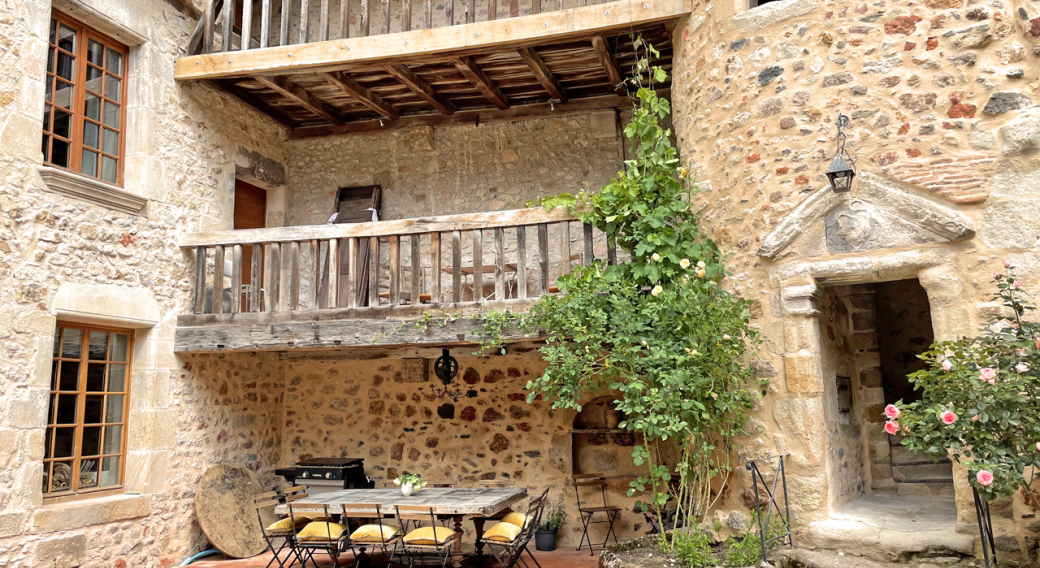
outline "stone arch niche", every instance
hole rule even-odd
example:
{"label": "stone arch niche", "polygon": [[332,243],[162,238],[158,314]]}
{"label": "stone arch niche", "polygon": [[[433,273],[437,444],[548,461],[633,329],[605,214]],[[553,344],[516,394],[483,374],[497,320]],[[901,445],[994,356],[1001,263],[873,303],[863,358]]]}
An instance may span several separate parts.
{"label": "stone arch niche", "polygon": [[635,434],[619,428],[619,424],[626,419],[624,414],[615,409],[614,396],[602,396],[582,405],[582,411],[576,415],[572,423],[572,474],[604,473],[609,477],[632,475],[641,475],[641,469],[632,464],[631,451],[636,442]]}

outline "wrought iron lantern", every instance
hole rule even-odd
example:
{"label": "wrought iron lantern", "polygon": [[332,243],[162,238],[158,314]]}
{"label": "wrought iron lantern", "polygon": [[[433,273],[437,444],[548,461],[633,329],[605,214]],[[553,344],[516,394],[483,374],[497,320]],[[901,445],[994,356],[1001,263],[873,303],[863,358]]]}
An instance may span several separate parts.
{"label": "wrought iron lantern", "polygon": [[836,154],[826,173],[828,179],[832,189],[836,193],[846,193],[850,191],[853,179],[856,174],[853,161],[845,149],[846,136],[842,130],[849,123],[849,117],[840,113],[837,120],[838,136],[837,134],[838,148]]}
{"label": "wrought iron lantern", "polygon": [[451,383],[457,374],[459,369],[457,360],[451,356],[448,349],[442,349],[442,355],[434,363],[434,374],[442,383],[444,387],[432,387],[430,394],[425,393],[423,388],[419,388],[419,392],[426,398],[430,400],[434,400],[438,398],[450,398],[453,402],[457,402],[463,395],[461,386],[456,385],[451,389]]}

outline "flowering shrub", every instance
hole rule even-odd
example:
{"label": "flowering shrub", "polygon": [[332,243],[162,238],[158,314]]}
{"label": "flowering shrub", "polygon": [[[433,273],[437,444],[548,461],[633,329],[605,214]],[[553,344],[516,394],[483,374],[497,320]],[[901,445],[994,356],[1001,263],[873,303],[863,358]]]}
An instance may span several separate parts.
{"label": "flowering shrub", "polygon": [[994,317],[975,338],[935,343],[922,357],[930,366],[908,377],[922,395],[922,400],[915,403],[890,405],[885,409],[886,430],[889,434],[904,433],[903,445],[936,458],[952,453],[952,457],[971,471],[971,483],[988,499],[1010,495],[1020,489],[1032,499],[1033,466],[1040,467],[1040,375],[1033,369],[1040,369],[1040,324],[1024,319],[1025,314],[1034,309],[1021,289],[1009,262],[1005,262],[1005,273],[992,275],[998,291],[994,298],[1002,302],[1006,313]]}
{"label": "flowering shrub", "polygon": [[[541,350],[548,365],[543,375],[527,384],[529,402],[540,395],[558,408],[581,409],[580,401],[609,389],[619,393],[614,406],[628,418],[620,426],[641,434],[633,451],[634,464],[647,467],[648,474],[632,482],[630,494],[650,490],[653,502],[636,504],[659,511],[671,495],[680,509],[678,519],[700,518],[723,492],[730,470],[731,439],[741,433],[757,394],[750,368],[742,361],[746,349],[758,337],[750,327],[749,302],[726,291],[719,283],[727,274],[717,245],[699,233],[690,199],[691,191],[667,131],[658,124],[670,113],[669,103],[652,89],[652,83],[665,80],[665,71],[640,59],[640,75],[651,78],[651,86],[638,89],[639,105],[624,132],[633,147],[624,170],[598,193],[570,199],[581,212],[581,219],[605,232],[632,259],[612,266],[600,260],[558,280],[562,295],[545,297],[533,307],[527,323],[548,332],[548,340]],[[665,464],[661,446],[674,444],[681,452],[677,463]],[[567,202],[565,195],[545,200],[546,207]],[[635,45],[653,53],[653,48],[637,40]]]}

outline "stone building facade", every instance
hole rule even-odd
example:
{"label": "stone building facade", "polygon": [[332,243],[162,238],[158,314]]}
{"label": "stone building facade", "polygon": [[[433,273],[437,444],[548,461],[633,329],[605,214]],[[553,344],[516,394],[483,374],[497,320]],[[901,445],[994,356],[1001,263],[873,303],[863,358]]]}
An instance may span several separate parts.
{"label": "stone building facade", "polygon": [[[624,151],[615,110],[512,123],[413,129],[351,137],[290,140],[279,126],[213,85],[173,81],[173,60],[182,53],[199,15],[184,2],[164,0],[10,0],[0,8],[0,188],[0,337],[0,462],[0,564],[7,566],[172,566],[204,543],[192,508],[195,485],[208,465],[228,462],[250,467],[266,485],[278,485],[272,469],[306,455],[358,455],[378,478],[414,467],[463,483],[506,479],[534,490],[550,487],[564,494],[571,518],[563,542],[578,541],[574,494],[565,481],[581,467],[624,469],[631,439],[574,439],[577,415],[523,402],[524,384],[545,365],[534,353],[485,358],[459,354],[462,382],[477,395],[450,405],[415,399],[416,386],[401,377],[405,356],[366,361],[335,354],[238,353],[174,355],[176,316],[190,311],[193,259],[176,245],[183,232],[231,229],[236,177],[267,191],[267,227],[324,224],[338,186],[382,184],[385,219],[515,208],[538,196],[601,186],[622,166]],[[873,492],[934,491],[930,484],[897,484],[876,418],[884,399],[878,330],[870,328],[874,283],[917,280],[926,292],[934,339],[971,334],[991,311],[987,276],[1007,257],[1017,265],[1025,287],[1040,288],[1040,91],[1040,4],[1024,0],[827,1],[782,0],[750,8],[741,0],[725,4],[697,3],[674,30],[674,132],[683,159],[697,167],[705,227],[732,254],[730,287],[755,301],[753,317],[765,340],[753,364],[772,384],[756,416],[762,433],[743,441],[735,462],[789,451],[791,505],[799,543],[814,544],[811,526],[848,502]],[[134,342],[123,493],[98,498],[55,502],[43,498],[41,485],[55,327],[60,322],[82,322],[131,330]],[[123,191],[87,184],[44,167],[40,149],[50,17],[57,9],[129,47]],[[1035,512],[1017,500],[998,507],[996,523],[1010,554],[1036,558]],[[860,173],[849,196],[830,194],[823,173],[833,154],[837,113],[851,116],[848,146]],[[627,478],[612,479],[610,500],[626,505],[618,533],[631,537],[647,530],[624,495]],[[738,476],[717,515],[747,511],[749,479]],[[955,469],[952,486],[963,528],[973,523],[970,489]],[[835,377],[849,377],[850,400],[843,402]]]}

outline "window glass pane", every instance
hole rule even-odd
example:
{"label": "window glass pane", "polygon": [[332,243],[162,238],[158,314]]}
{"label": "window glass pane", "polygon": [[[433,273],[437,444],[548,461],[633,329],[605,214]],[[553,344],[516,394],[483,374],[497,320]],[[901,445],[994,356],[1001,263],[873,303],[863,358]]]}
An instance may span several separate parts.
{"label": "window glass pane", "polygon": [[52,142],[52,149],[50,159],[50,163],[65,168],[69,167],[69,143],[55,138]]}
{"label": "window glass pane", "polygon": [[120,453],[121,449],[122,435],[122,425],[114,425],[112,426],[105,426],[104,450],[103,454],[109,454]]}
{"label": "window glass pane", "polygon": [[73,457],[73,448],[75,433],[75,427],[67,427],[65,428],[54,428],[55,433],[54,456],[58,458]]}
{"label": "window glass pane", "polygon": [[81,449],[81,456],[93,456],[100,455],[102,427],[97,426],[95,427],[85,427],[83,433],[83,439]]}
{"label": "window glass pane", "polygon": [[107,126],[118,129],[120,127],[119,120],[119,105],[118,105],[105,100],[104,109],[104,124]]}
{"label": "window glass pane", "polygon": [[99,486],[103,487],[108,486],[117,485],[119,482],[119,471],[120,457],[115,456],[113,457],[107,457],[102,459],[102,467],[100,475],[100,481]]}
{"label": "window glass pane", "polygon": [[[53,435],[53,428],[47,428],[45,436],[45,455],[44,459],[49,459],[51,456],[51,446]],[[45,469],[47,467],[45,464]]]}
{"label": "window glass pane", "polygon": [[49,398],[49,407],[47,417],[47,421],[48,425],[54,424],[54,415],[55,403],[57,395],[52,393]]}
{"label": "window glass pane", "polygon": [[56,79],[56,91],[54,95],[54,104],[59,107],[70,110],[72,110],[72,107],[74,92],[73,84]]}
{"label": "window glass pane", "polygon": [[[125,362],[127,359],[128,334],[112,333],[111,340],[112,345],[110,358],[109,360],[114,361]],[[110,389],[108,390],[123,390],[121,389]]]}
{"label": "window glass pane", "polygon": [[52,46],[48,51],[47,66],[46,68],[48,73],[54,73],[54,68],[55,50]]}
{"label": "window glass pane", "polygon": [[123,405],[124,395],[108,395],[107,407],[105,417],[106,415],[105,423],[117,423],[122,422],[123,414]]}
{"label": "window glass pane", "polygon": [[108,333],[103,331],[91,331],[89,337],[89,351],[88,358],[92,360],[106,360],[108,348]]}
{"label": "window glass pane", "polygon": [[45,134],[42,138],[41,150],[44,162],[50,162],[49,157],[50,137]]}
{"label": "window glass pane", "polygon": [[105,368],[107,364],[101,363],[90,363],[88,365],[86,390],[90,392],[100,392],[104,391]]}
{"label": "window glass pane", "polygon": [[103,82],[102,83],[103,72],[101,69],[90,66],[88,66],[87,71],[86,84],[86,88],[90,91],[101,94],[102,90]]}
{"label": "window glass pane", "polygon": [[45,463],[43,473],[43,483],[42,490],[45,494],[49,492],[49,475],[51,464],[49,463]]}
{"label": "window glass pane", "polygon": [[104,48],[102,44],[92,39],[88,39],[88,61],[98,66],[102,66],[103,64]]}
{"label": "window glass pane", "polygon": [[109,364],[109,375],[108,392],[123,392],[124,390],[126,366],[121,364]]}
{"label": "window glass pane", "polygon": [[49,38],[49,43],[53,44],[56,42],[56,38],[57,20],[53,18],[51,20]]}
{"label": "window glass pane", "polygon": [[59,77],[68,81],[73,81],[75,66],[75,60],[71,55],[59,51],[57,54],[55,74]]}
{"label": "window glass pane", "polygon": [[71,489],[72,469],[72,461],[66,462],[54,463],[52,473],[50,485],[50,492],[67,491]]}
{"label": "window glass pane", "polygon": [[97,177],[97,167],[98,155],[94,152],[84,149],[82,153],[82,164],[81,173],[91,177]]}
{"label": "window glass pane", "polygon": [[76,424],[76,419],[77,401],[78,395],[72,394],[62,394],[58,396],[58,405],[56,415],[56,424]]}
{"label": "window glass pane", "polygon": [[70,52],[75,53],[76,49],[76,32],[63,24],[60,23],[57,38],[57,44],[60,48]]}
{"label": "window glass pane", "polygon": [[101,179],[110,183],[116,183],[116,176],[117,162],[115,159],[102,155],[101,158],[101,173],[100,177]]}
{"label": "window glass pane", "polygon": [[85,97],[85,114],[87,117],[96,121],[100,121],[100,113],[101,103],[100,98],[93,94],[87,93]]}
{"label": "window glass pane", "polygon": [[[50,390],[57,390],[58,383],[59,367],[59,362],[54,360],[52,368],[52,376]],[[50,414],[47,415],[50,416]]]}
{"label": "window glass pane", "polygon": [[[47,77],[45,85],[45,98],[46,102],[53,102],[53,85],[54,79]],[[45,115],[49,112],[49,108],[45,106]]]}
{"label": "window glass pane", "polygon": [[54,110],[54,123],[52,132],[56,135],[66,138],[70,138],[71,132],[71,114],[56,108]]}
{"label": "window glass pane", "polygon": [[61,330],[60,328],[56,328],[54,336],[53,351],[52,357],[58,357],[60,352],[59,350],[60,346],[60,342]]}
{"label": "window glass pane", "polygon": [[67,391],[79,391],[78,385],[79,377],[80,363],[76,361],[62,361],[61,366],[60,382],[58,390]]}
{"label": "window glass pane", "polygon": [[103,395],[88,395],[85,400],[84,417],[84,424],[100,424],[102,420],[104,397]]}
{"label": "window glass pane", "polygon": [[114,155],[118,155],[119,141],[119,133],[105,128],[103,140],[103,152]]}
{"label": "window glass pane", "polygon": [[82,339],[82,330],[73,328],[68,328],[64,330],[62,353],[62,358],[70,358],[77,359],[81,357]]}
{"label": "window glass pane", "polygon": [[120,90],[121,84],[121,80],[111,75],[106,75],[105,82],[106,82],[105,97],[119,103],[121,94]]}
{"label": "window glass pane", "polygon": [[110,48],[107,50],[108,56],[108,61],[107,59],[106,69],[110,72],[120,76],[123,74],[121,70],[122,54]]}
{"label": "window glass pane", "polygon": [[98,477],[98,459],[91,459],[89,460],[82,460],[81,464],[78,489],[88,489],[97,487]]}

